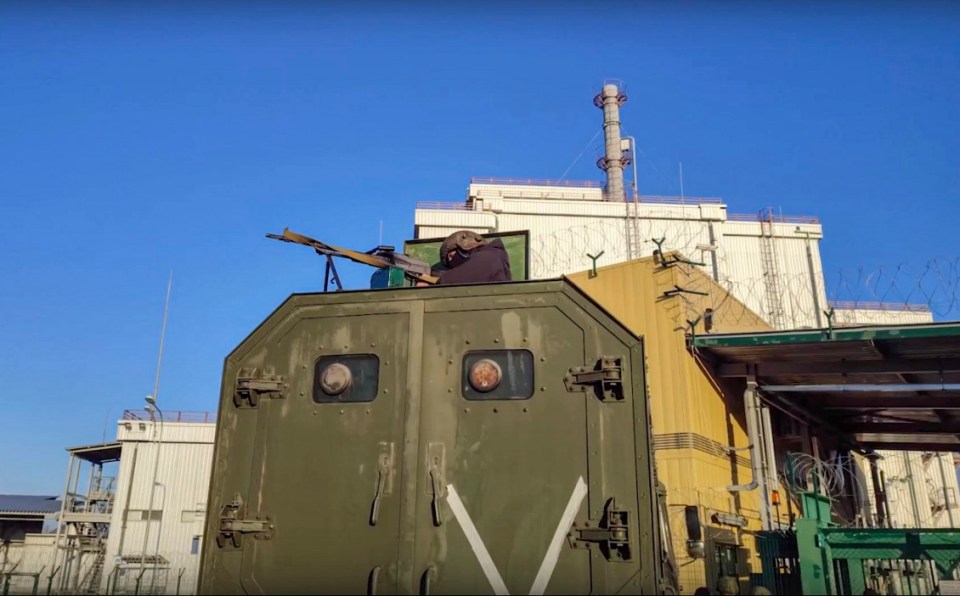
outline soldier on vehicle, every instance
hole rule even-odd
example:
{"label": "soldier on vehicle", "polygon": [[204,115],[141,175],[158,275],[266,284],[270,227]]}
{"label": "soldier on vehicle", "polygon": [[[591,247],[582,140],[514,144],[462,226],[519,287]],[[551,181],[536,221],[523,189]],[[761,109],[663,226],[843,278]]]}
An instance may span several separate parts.
{"label": "soldier on vehicle", "polygon": [[497,239],[488,242],[479,234],[465,229],[452,234],[445,239],[440,248],[440,260],[443,268],[434,269],[432,273],[439,278],[439,285],[482,283],[508,281],[512,280],[508,254],[501,240]]}

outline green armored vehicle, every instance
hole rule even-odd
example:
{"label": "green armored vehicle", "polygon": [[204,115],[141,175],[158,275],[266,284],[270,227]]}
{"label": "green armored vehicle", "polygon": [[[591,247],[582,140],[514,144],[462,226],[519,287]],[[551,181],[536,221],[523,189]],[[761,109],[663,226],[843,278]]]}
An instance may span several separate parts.
{"label": "green armored vehicle", "polygon": [[203,594],[628,594],[675,593],[676,585],[665,569],[650,444],[642,342],[566,280],[293,295],[228,356],[225,364],[199,588]]}

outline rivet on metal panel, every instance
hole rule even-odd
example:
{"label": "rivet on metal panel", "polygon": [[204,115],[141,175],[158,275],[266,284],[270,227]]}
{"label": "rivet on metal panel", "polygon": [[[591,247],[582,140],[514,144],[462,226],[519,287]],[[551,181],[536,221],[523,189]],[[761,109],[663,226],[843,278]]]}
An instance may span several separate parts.
{"label": "rivet on metal panel", "polygon": [[542,391],[543,393],[546,389],[546,387],[542,386],[540,388],[541,393]]}
{"label": "rivet on metal panel", "polygon": [[453,392],[452,388],[448,388],[447,391],[448,393],[452,393]]}
{"label": "rivet on metal panel", "polygon": [[448,359],[447,364],[453,364],[453,359]]}
{"label": "rivet on metal panel", "polygon": [[494,338],[493,341],[493,343],[499,343],[499,338]]}
{"label": "rivet on metal panel", "polygon": [[493,407],[493,413],[498,413],[499,409],[495,407],[494,409]]}
{"label": "rivet on metal panel", "polygon": [[527,337],[523,337],[522,340],[524,343],[528,342],[528,338]]}
{"label": "rivet on metal panel", "polygon": [[319,349],[322,349],[320,350],[324,349],[325,346],[322,343],[319,347]]}
{"label": "rivet on metal panel", "polygon": [[546,360],[547,359],[543,356],[541,356],[540,359],[541,362],[545,362]]}
{"label": "rivet on metal panel", "polygon": [[349,349],[349,346],[348,345],[344,345],[343,348],[345,350]]}
{"label": "rivet on metal panel", "polygon": [[305,394],[305,392],[304,391],[300,391],[299,394],[302,398]]}
{"label": "rivet on metal panel", "polygon": [[315,416],[316,416],[318,412],[316,411],[318,410],[313,410],[312,414]]}
{"label": "rivet on metal panel", "polygon": [[468,338],[466,341],[465,339],[465,344],[469,345],[471,342]]}
{"label": "rivet on metal panel", "polygon": [[388,359],[386,362],[385,360],[385,365],[390,365],[390,361]]}
{"label": "rivet on metal panel", "polygon": [[342,408],[340,411],[339,409],[339,414],[342,415],[343,415],[345,411]]}
{"label": "rivet on metal panel", "polygon": [[376,344],[373,342],[371,342],[370,345],[370,347],[375,347]]}
{"label": "rivet on metal panel", "polygon": [[366,415],[371,413],[371,411],[369,408],[365,410]]}
{"label": "rivet on metal panel", "polygon": [[527,407],[524,407],[523,409],[523,413],[524,411],[525,413],[529,411]]}
{"label": "rivet on metal panel", "polygon": [[384,394],[388,394],[389,392],[389,390],[388,389],[384,389],[383,392]]}
{"label": "rivet on metal panel", "polygon": [[468,408],[464,408],[464,412],[467,413],[469,413],[470,409]]}
{"label": "rivet on metal panel", "polygon": [[305,364],[300,368],[305,369],[308,367]]}

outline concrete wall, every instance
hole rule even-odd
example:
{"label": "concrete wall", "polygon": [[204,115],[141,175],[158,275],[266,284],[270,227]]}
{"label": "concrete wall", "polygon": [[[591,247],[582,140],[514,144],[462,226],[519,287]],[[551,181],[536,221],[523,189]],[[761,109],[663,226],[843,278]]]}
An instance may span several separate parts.
{"label": "concrete wall", "polygon": [[[4,544],[0,544],[0,572],[5,573],[10,572],[32,574],[38,574],[38,593],[45,593],[50,576],[54,570],[55,534],[27,534],[23,540],[14,541]],[[31,594],[34,586],[34,577],[27,575],[15,575],[10,577],[9,594]]]}

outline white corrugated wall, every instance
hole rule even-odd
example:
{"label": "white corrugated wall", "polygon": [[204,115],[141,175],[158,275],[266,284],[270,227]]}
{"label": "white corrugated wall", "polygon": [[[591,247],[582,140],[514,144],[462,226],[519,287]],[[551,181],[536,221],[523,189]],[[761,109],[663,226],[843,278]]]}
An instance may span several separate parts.
{"label": "white corrugated wall", "polygon": [[[686,204],[643,202],[639,204],[639,217],[634,217],[635,204],[563,199],[545,193],[546,187],[537,187],[535,194],[544,198],[514,198],[526,191],[473,185],[470,189],[478,210],[418,208],[415,217],[419,237],[443,237],[458,229],[472,229],[479,232],[529,231],[531,275],[535,279],[551,278],[589,269],[593,262],[590,256],[602,254],[597,260],[598,267],[652,254],[660,241],[664,251],[678,251],[690,260],[704,263],[701,269],[713,276],[715,259],[717,277],[721,285],[759,314],[772,322],[771,305],[779,302],[781,328],[821,327],[826,325],[823,315],[827,305],[819,247],[822,227],[814,223],[775,223],[771,225],[772,240],[767,241],[772,255],[771,264],[765,267],[762,256],[761,227],[759,221],[728,220],[726,206],[718,203]],[[768,288],[779,287],[773,303]],[[776,285],[768,283],[772,275],[776,278]],[[568,189],[555,189],[557,194]]]}
{"label": "white corrugated wall", "polygon": [[[212,463],[215,428],[214,423],[164,423],[159,453],[153,509],[162,511],[161,519],[148,522],[142,518],[149,507],[150,490],[157,453],[157,443],[153,442],[153,423],[149,421],[121,421],[118,427],[118,437],[123,443],[115,504],[102,583],[103,588],[114,581],[114,569],[122,556],[139,556],[143,553],[145,533],[149,522],[150,528],[146,549],[147,557],[157,553],[169,562],[169,572],[159,572],[154,582],[151,565],[147,564],[140,593],[175,593],[181,571],[180,594],[195,594],[199,559],[199,541],[202,537]],[[121,564],[116,579],[117,590],[132,590],[140,570],[139,563]],[[123,512],[129,508],[126,527],[123,529]]]}

